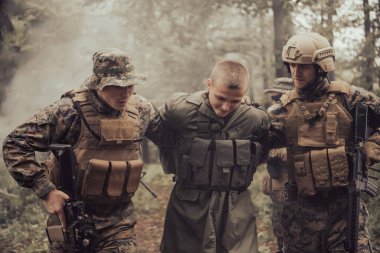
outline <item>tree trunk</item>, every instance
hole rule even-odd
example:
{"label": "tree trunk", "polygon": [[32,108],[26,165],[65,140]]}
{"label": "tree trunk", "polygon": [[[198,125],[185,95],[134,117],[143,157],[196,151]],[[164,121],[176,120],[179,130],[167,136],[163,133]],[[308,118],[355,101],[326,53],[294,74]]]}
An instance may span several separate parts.
{"label": "tree trunk", "polygon": [[288,9],[286,4],[289,0],[272,0],[272,4],[274,27],[274,41],[275,63],[275,77],[283,77],[288,75],[287,69],[284,67],[283,62],[281,57],[282,49],[285,44],[287,39],[292,35],[293,31],[293,24],[290,13]]}
{"label": "tree trunk", "polygon": [[[269,88],[268,79],[267,57],[266,53],[267,51],[267,50],[264,38],[262,39],[261,42],[261,60],[262,64],[261,69],[263,84],[263,88],[265,89]],[[261,38],[263,38],[265,37],[265,26],[264,17],[262,12],[261,11],[259,15],[260,21],[260,34]]]}
{"label": "tree trunk", "polygon": [[10,32],[14,29],[7,12],[7,0],[0,0],[0,53],[3,47],[4,34],[8,32]]}
{"label": "tree trunk", "polygon": [[[326,29],[327,37],[332,47],[334,44],[334,32],[333,34],[334,28],[333,17],[335,14],[335,5],[334,0],[328,0],[327,3],[327,14]],[[330,72],[328,76],[330,80],[335,80],[335,72]]]}
{"label": "tree trunk", "polygon": [[364,23],[365,44],[364,51],[364,56],[366,60],[366,63],[363,67],[363,71],[364,81],[363,87],[368,88],[366,89],[372,90],[373,88],[373,80],[374,64],[375,50],[374,52],[375,44],[374,37],[372,33],[371,32],[371,27],[370,10],[369,1],[367,0],[363,0]]}

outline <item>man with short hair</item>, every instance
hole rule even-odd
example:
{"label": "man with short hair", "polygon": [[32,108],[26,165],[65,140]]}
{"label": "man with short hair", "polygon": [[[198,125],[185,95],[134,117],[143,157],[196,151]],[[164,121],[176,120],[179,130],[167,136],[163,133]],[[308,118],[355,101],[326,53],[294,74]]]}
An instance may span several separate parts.
{"label": "man with short hair", "polygon": [[[152,104],[134,93],[134,86],[142,83],[143,78],[135,72],[132,62],[127,53],[117,49],[103,49],[93,55],[93,74],[83,83],[82,87],[65,93],[60,100],[41,110],[7,136],[3,145],[3,155],[5,163],[11,174],[20,185],[32,189],[43,202],[50,215],[48,222],[48,229],[62,224],[65,229],[66,223],[63,208],[69,196],[61,190],[61,172],[69,168],[60,168],[55,156],[41,165],[35,158],[35,151],[49,152],[50,145],[55,143],[71,145],[77,161],[77,195],[85,204],[85,213],[88,217],[89,226],[94,228],[94,233],[91,237],[88,252],[120,252],[133,253],[138,251],[136,237],[133,229],[136,221],[133,211],[132,198],[139,182],[142,163],[141,158],[140,141],[144,135],[157,143],[159,136],[160,119]],[[48,233],[51,252],[71,252],[63,241],[52,239],[57,236],[53,233]]]}
{"label": "man with short hair", "polygon": [[[354,111],[359,102],[365,103],[369,110],[368,125],[373,129],[379,128],[380,116],[380,99],[371,93],[342,81],[330,81],[326,74],[335,70],[334,65],[335,52],[326,38],[316,33],[300,33],[291,37],[283,48],[282,58],[288,69],[294,83],[294,89],[282,96],[268,111],[272,119],[271,133],[280,146],[286,146],[287,150],[289,182],[287,186],[288,198],[285,202],[281,219],[286,253],[302,253],[353,252],[348,250],[347,230],[348,226],[348,193],[349,177],[353,170],[353,158],[351,150],[354,145],[354,129],[355,123]],[[367,228],[368,214],[365,204],[360,201],[358,240],[358,252],[371,252],[369,237]],[[370,153],[374,149],[368,148],[365,153]]]}
{"label": "man with short hair", "polygon": [[[286,165],[287,159],[286,148],[282,147],[283,148],[274,148],[269,151],[267,162],[267,168],[268,174],[263,177],[263,193],[269,196],[272,202],[272,211],[271,215],[272,227],[273,232],[276,238],[277,244],[276,253],[283,253],[283,238],[280,220],[283,204],[286,198],[285,184],[288,180],[287,166]],[[271,97],[272,103],[275,103],[279,101],[281,96],[293,89],[293,79],[285,77],[275,78],[273,87],[263,91]]]}
{"label": "man with short hair", "polygon": [[249,75],[247,69],[238,62],[226,60],[217,63],[213,69],[210,77],[207,81],[207,91],[202,91],[189,94],[183,93],[174,94],[160,111],[161,118],[166,131],[169,136],[166,140],[173,140],[161,147],[161,158],[165,172],[174,174],[175,185],[171,194],[168,204],[161,247],[161,253],[226,253],[239,252],[243,253],[256,252],[255,217],[249,191],[247,189],[251,182],[256,166],[260,163],[262,155],[261,150],[267,135],[268,117],[264,111],[252,105],[251,101],[245,96],[249,83]]}

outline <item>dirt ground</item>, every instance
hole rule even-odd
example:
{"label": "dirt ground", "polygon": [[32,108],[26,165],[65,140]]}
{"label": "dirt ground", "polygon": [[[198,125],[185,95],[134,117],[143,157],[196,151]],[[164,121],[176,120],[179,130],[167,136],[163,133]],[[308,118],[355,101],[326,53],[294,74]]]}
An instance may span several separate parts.
{"label": "dirt ground", "polygon": [[[149,170],[150,177],[146,180],[151,188],[157,193],[158,198],[153,198],[146,190],[141,187],[135,197],[135,204],[137,219],[137,225],[135,226],[137,237],[139,243],[140,253],[158,253],[163,229],[164,219],[166,211],[166,207],[173,184],[170,176],[162,176],[153,172]],[[258,209],[257,226],[259,245],[259,253],[269,253],[275,249],[275,240],[270,225],[270,216],[268,206],[268,201],[267,196],[255,194],[258,189],[251,189],[255,199],[260,198],[254,202],[257,209]]]}

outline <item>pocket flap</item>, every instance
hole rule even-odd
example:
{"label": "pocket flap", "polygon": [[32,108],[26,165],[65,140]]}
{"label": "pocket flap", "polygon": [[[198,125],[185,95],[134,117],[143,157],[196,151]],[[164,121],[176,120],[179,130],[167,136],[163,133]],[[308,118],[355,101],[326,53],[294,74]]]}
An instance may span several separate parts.
{"label": "pocket flap", "polygon": [[232,140],[216,140],[215,142],[216,146],[216,150],[215,152],[216,158],[216,162],[219,167],[232,167],[234,163],[233,144]]}
{"label": "pocket flap", "polygon": [[85,174],[83,182],[82,193],[83,196],[92,195],[99,196],[103,194],[103,190],[105,181],[109,168],[110,162],[105,160],[93,159],[92,159],[88,162],[88,166],[86,171]]}
{"label": "pocket flap", "polygon": [[138,188],[140,182],[143,165],[143,161],[141,160],[132,160],[128,162],[129,164],[128,168],[129,170],[129,174],[127,184],[127,192],[130,193],[136,192]]}
{"label": "pocket flap", "polygon": [[189,162],[196,167],[201,167],[205,165],[205,163],[207,156],[208,150],[211,140],[199,138],[195,137],[197,138],[194,138],[193,143],[191,147]]}
{"label": "pocket flap", "polygon": [[123,192],[123,188],[125,180],[125,175],[127,168],[127,162],[125,161],[111,161],[111,169],[107,190],[107,194],[111,197],[116,197],[121,196]]}
{"label": "pocket flap", "polygon": [[237,164],[243,166],[247,166],[250,164],[251,156],[251,144],[250,140],[235,140],[236,144],[237,155],[236,160]]}
{"label": "pocket flap", "polygon": [[119,142],[125,141],[129,141],[133,140],[134,134],[134,129],[133,122],[129,120],[123,119],[102,119],[100,122],[100,133],[104,140],[108,142],[114,141]]}

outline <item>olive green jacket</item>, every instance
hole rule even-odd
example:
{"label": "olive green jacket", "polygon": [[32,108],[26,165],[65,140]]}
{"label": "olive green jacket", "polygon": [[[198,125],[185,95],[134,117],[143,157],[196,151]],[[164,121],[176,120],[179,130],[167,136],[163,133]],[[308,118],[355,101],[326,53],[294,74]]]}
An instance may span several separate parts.
{"label": "olive green jacket", "polygon": [[[228,192],[196,189],[191,189],[177,182],[170,196],[167,210],[161,247],[162,252],[169,253],[214,253],[233,252],[245,253],[257,251],[255,228],[255,218],[249,190],[240,192],[232,191]],[[209,105],[206,92],[198,92],[191,94],[174,94],[160,111],[161,118],[167,133],[167,140],[173,142],[164,144],[160,147],[161,156],[165,172],[175,174],[175,168],[182,153],[187,153],[189,140],[197,136],[197,126],[198,112],[209,118],[212,122],[220,124],[221,131],[217,139],[248,139],[261,143],[265,151],[266,143],[265,143],[268,125],[268,117],[264,111],[251,105],[247,98],[238,109],[225,119],[217,117]]]}

